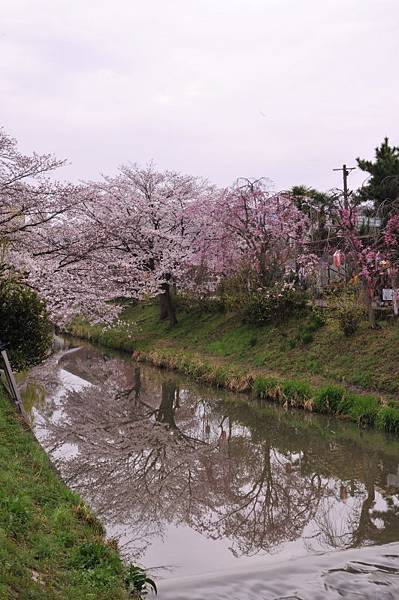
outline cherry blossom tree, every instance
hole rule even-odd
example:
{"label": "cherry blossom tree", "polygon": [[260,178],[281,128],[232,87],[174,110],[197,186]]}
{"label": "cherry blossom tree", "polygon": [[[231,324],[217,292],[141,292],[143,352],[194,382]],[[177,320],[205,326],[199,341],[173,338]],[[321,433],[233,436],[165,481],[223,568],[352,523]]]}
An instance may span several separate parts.
{"label": "cherry blossom tree", "polygon": [[386,252],[389,259],[393,275],[397,275],[399,268],[399,215],[393,215],[389,220],[385,229],[384,234],[384,241],[386,248]]}
{"label": "cherry blossom tree", "polygon": [[50,179],[52,172],[64,165],[65,161],[58,160],[50,154],[42,155],[35,153],[28,155],[22,154],[18,149],[16,140],[7,135],[4,130],[0,128],[0,241],[2,245],[22,244],[27,237],[20,234],[34,231],[70,210],[75,203],[74,186],[63,184]]}
{"label": "cherry blossom tree", "polygon": [[79,199],[74,210],[68,212],[67,217],[52,223],[50,227],[42,228],[36,232],[34,242],[34,251],[30,256],[20,251],[13,256],[13,260],[20,272],[24,273],[30,285],[36,288],[45,300],[53,320],[57,325],[65,325],[78,316],[86,318],[95,323],[110,323],[118,316],[122,307],[114,300],[123,297],[131,297],[132,281],[137,280],[138,275],[134,260],[126,258],[121,262],[110,247],[110,243],[101,228],[93,225],[86,213],[88,203],[93,202],[93,194],[90,186],[83,186],[78,191]]}
{"label": "cherry blossom tree", "polygon": [[356,218],[356,212],[353,205],[349,207],[337,210],[336,218],[337,226],[336,248],[344,252],[348,272],[353,274],[359,277],[362,285],[364,299],[368,314],[369,323],[372,327],[376,326],[375,314],[373,303],[376,293],[378,285],[386,272],[387,263],[386,256],[385,247],[383,243],[383,236],[379,233],[376,235],[362,235],[359,230]]}
{"label": "cherry blossom tree", "polygon": [[[74,303],[69,290],[80,291],[80,297],[91,299],[90,309],[103,318],[102,307],[106,306],[109,313],[114,315],[118,307],[103,301],[122,297],[142,299],[147,296],[159,298],[161,319],[168,318],[172,326],[176,321],[170,286],[176,285],[183,289],[192,287],[198,269],[203,268],[205,285],[238,272],[246,272],[246,284],[255,287],[266,286],[312,264],[312,257],[306,246],[308,220],[287,194],[272,194],[264,181],[240,181],[231,188],[219,190],[200,179],[173,172],[158,172],[152,164],[144,168],[136,166],[122,167],[119,174],[88,185],[83,193],[80,214],[59,226],[56,236],[54,226],[45,245],[50,251],[43,250],[44,263],[57,259],[60,269],[48,269],[57,276],[50,278],[49,286],[66,288],[61,296],[62,307],[67,298],[85,314],[84,301]],[[58,301],[59,295],[47,293]]]}
{"label": "cherry blossom tree", "polygon": [[160,172],[151,164],[143,168],[136,165],[122,167],[117,175],[79,186],[61,184],[50,179],[49,175],[64,163],[49,155],[24,156],[18,150],[15,141],[2,132],[0,139],[0,238],[3,250],[2,268],[11,268],[22,276],[46,301],[54,321],[62,325],[78,314],[96,321],[112,320],[120,310],[114,299],[155,297],[159,299],[161,319],[168,319],[171,325],[177,323],[171,286],[190,287],[196,269],[203,268],[208,283],[241,271],[246,272],[246,285],[266,286],[286,276],[288,271],[297,271],[312,263],[306,248],[308,220],[287,194],[273,194],[264,180],[240,180],[232,187],[220,191],[202,179],[170,171]]}
{"label": "cherry blossom tree", "polygon": [[[3,187],[13,179],[21,179],[28,170],[31,177],[36,174],[37,181],[11,189],[15,197],[18,190],[18,203],[12,201],[10,190],[3,205],[4,221],[9,223],[8,229],[0,230],[7,243],[7,265],[19,273],[46,301],[53,320],[59,324],[65,324],[78,314],[94,321],[111,321],[121,309],[113,300],[121,297],[141,299],[147,296],[159,298],[161,319],[168,319],[172,325],[177,322],[171,294],[171,286],[177,283],[186,267],[186,260],[193,252],[193,240],[201,234],[195,216],[195,205],[211,192],[211,186],[203,180],[169,171],[159,173],[152,164],[145,168],[134,166],[122,167],[118,175],[84,185],[65,187],[40,178],[41,173],[63,164],[50,157],[21,157],[11,143],[19,170],[14,167]],[[18,211],[11,209],[17,205]]]}
{"label": "cherry blossom tree", "polygon": [[242,271],[246,273],[247,285],[252,277],[255,286],[269,286],[276,281],[283,278],[291,271],[313,264],[313,256],[307,249],[306,243],[309,231],[309,222],[307,216],[296,207],[289,194],[271,192],[265,179],[256,180],[240,179],[235,185],[216,194],[210,198],[210,205],[199,207],[200,212],[210,215],[205,222],[204,235],[200,238],[196,257],[197,265],[206,265],[210,273],[223,277]]}
{"label": "cherry blossom tree", "polygon": [[195,207],[213,191],[206,181],[171,171],[159,172],[151,163],[148,167],[124,166],[116,177],[105,177],[103,181],[90,184],[90,197],[84,203],[81,226],[88,234],[84,233],[76,247],[67,249],[66,261],[79,263],[82,259],[110,265],[110,276],[108,280],[112,282],[114,295],[140,299],[146,296],[156,296],[160,299],[160,319],[169,319],[172,326],[177,322],[171,295],[171,285],[178,283],[194,250],[193,244],[200,234]]}
{"label": "cherry blossom tree", "polygon": [[[16,277],[37,291],[43,299],[47,300],[51,309],[57,298],[64,298],[66,285],[71,283],[69,274],[57,275],[59,264],[55,257],[45,262],[41,261],[40,256],[51,252],[54,240],[65,234],[65,226],[71,222],[81,200],[82,187],[57,181],[53,177],[54,172],[66,163],[49,154],[24,154],[18,149],[17,142],[0,128],[0,277]],[[64,312],[66,302],[64,302],[62,312]]]}

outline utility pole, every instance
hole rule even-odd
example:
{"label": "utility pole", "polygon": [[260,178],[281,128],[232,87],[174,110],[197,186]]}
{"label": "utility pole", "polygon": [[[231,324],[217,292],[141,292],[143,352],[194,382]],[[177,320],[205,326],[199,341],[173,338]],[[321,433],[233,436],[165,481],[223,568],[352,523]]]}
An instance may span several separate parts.
{"label": "utility pole", "polygon": [[349,205],[348,200],[348,189],[347,180],[348,176],[352,170],[356,169],[356,167],[347,167],[346,164],[343,164],[342,168],[337,168],[332,170],[335,171],[342,171],[343,175],[343,181],[344,203],[344,209],[348,209]]}

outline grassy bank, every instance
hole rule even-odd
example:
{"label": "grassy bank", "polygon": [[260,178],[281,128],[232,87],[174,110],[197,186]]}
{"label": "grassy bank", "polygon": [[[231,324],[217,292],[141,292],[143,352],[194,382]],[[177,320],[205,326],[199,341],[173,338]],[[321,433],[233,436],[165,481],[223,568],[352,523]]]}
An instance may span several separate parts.
{"label": "grassy bank", "polygon": [[159,323],[157,306],[147,304],[126,308],[120,323],[112,328],[105,329],[100,326],[91,326],[82,321],[75,322],[70,329],[71,333],[103,344],[116,349],[139,352],[138,356],[160,366],[177,369],[204,382],[240,391],[253,391],[256,395],[278,401],[284,404],[337,415],[394,432],[399,432],[399,417],[395,396],[399,391],[399,363],[397,359],[399,344],[399,326],[392,322],[382,322],[380,329],[371,331],[365,323],[352,337],[345,337],[333,323],[322,325],[310,314],[279,325],[253,326],[245,324],[235,315],[219,313],[193,314],[182,312],[178,315],[179,323],[171,330],[166,323]]}
{"label": "grassy bank", "polygon": [[61,598],[77,600],[120,598],[128,598],[125,586],[126,570],[116,550],[105,542],[103,529],[101,525],[76,495],[66,487],[51,464],[47,456],[23,421],[18,415],[0,387],[0,598],[25,600]]}

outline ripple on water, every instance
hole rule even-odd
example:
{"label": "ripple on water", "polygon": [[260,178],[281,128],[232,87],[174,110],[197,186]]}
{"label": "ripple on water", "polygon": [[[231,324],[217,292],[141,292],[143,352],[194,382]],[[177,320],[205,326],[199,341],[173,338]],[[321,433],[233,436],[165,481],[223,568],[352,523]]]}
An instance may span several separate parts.
{"label": "ripple on water", "polygon": [[218,576],[165,581],[160,583],[159,600],[256,600],[399,600],[399,543],[384,546],[338,552],[315,556],[309,556],[280,563],[276,566],[250,571],[223,573]]}

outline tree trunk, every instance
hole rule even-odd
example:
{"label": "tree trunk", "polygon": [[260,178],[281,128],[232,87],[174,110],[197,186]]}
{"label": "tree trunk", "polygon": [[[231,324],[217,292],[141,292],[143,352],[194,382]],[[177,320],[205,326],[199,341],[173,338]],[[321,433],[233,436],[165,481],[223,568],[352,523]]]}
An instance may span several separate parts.
{"label": "tree trunk", "polygon": [[175,411],[176,407],[175,405],[176,387],[173,381],[168,381],[162,384],[161,403],[157,412],[156,421],[167,424],[173,429],[177,429],[175,418]]}
{"label": "tree trunk", "polygon": [[158,297],[159,299],[160,319],[162,321],[166,320],[168,318],[167,301],[166,296],[164,293],[160,293]]}
{"label": "tree trunk", "polygon": [[354,548],[364,544],[366,540],[375,539],[376,535],[378,535],[378,529],[372,520],[371,512],[375,504],[375,486],[374,479],[370,476],[373,472],[372,467],[368,473],[365,485],[367,492],[367,497],[363,500],[357,528],[354,530],[353,534],[352,543],[350,547]]}
{"label": "tree trunk", "polygon": [[130,411],[132,419],[136,418],[137,408],[140,402],[141,388],[141,367],[135,367],[134,372],[134,384],[131,392],[128,397],[130,401]]}
{"label": "tree trunk", "polygon": [[163,320],[169,319],[170,325],[173,327],[177,322],[175,308],[173,304],[172,297],[170,291],[170,284],[166,282],[167,283],[162,284],[162,291],[159,295],[160,319]]}
{"label": "tree trunk", "polygon": [[367,307],[369,323],[372,328],[376,328],[376,324],[375,311],[373,307],[373,297],[371,293],[368,285],[366,281],[363,282],[364,299]]}

